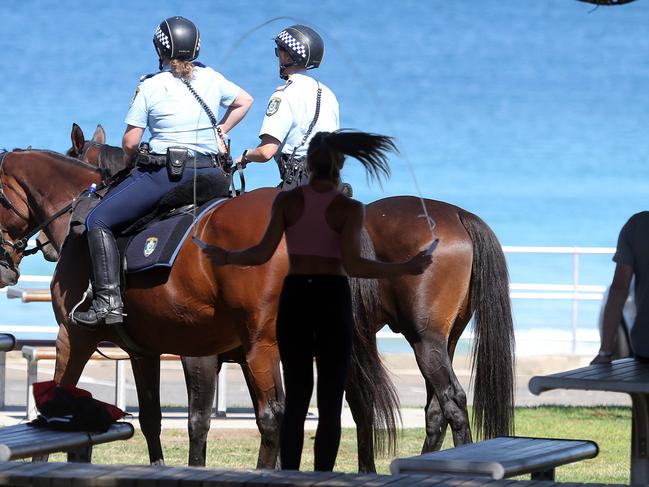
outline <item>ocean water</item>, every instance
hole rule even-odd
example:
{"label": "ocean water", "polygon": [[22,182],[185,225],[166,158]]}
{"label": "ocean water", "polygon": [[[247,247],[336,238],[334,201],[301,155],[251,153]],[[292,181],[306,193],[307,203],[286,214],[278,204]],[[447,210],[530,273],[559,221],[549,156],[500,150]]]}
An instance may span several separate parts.
{"label": "ocean water", "polygon": [[[70,145],[70,127],[77,121],[89,136],[98,122],[105,126],[109,143],[119,145],[124,127],[123,119],[140,76],[158,69],[151,36],[160,19],[181,14],[196,21],[202,36],[200,60],[218,70],[252,94],[257,101],[245,120],[231,132],[233,153],[255,145],[268,98],[279,81],[272,39],[282,27],[295,23],[311,24],[323,35],[327,48],[322,67],[313,73],[339,96],[342,126],[394,135],[402,154],[392,160],[393,177],[381,186],[368,184],[358,165],[350,161],[343,174],[365,203],[389,195],[418,194],[459,205],[483,217],[505,245],[615,246],[618,231],[631,214],[646,208],[649,146],[645,132],[649,121],[649,39],[646,35],[649,9],[643,2],[597,8],[572,0],[525,2],[518,0],[481,0],[376,2],[367,0],[304,2],[295,0],[222,2],[213,0],[102,2],[4,0],[0,6],[3,24],[0,40],[5,59],[0,94],[0,148],[33,147],[65,151]],[[517,332],[546,333],[570,330],[570,301],[544,302],[515,300]],[[571,283],[570,256],[510,256],[512,282]],[[48,304],[18,304],[0,295],[1,324],[54,324]],[[582,257],[579,280],[584,284],[607,284],[613,272],[610,256]],[[249,188],[276,184],[276,168],[271,164],[250,166],[246,175]],[[586,333],[594,332],[599,305],[597,301],[579,304],[578,327]],[[23,274],[48,274],[54,268],[37,256],[24,260]]]}

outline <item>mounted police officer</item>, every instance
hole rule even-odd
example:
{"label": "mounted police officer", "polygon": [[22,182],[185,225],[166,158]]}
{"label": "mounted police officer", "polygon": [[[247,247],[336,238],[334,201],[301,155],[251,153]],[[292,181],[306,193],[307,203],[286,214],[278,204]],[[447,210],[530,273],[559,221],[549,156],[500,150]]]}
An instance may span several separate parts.
{"label": "mounted police officer", "polygon": [[[143,78],[136,91],[125,120],[127,127],[123,136],[122,145],[126,157],[135,162],[136,167],[130,175],[109,192],[89,214],[86,221],[88,242],[93,272],[93,300],[89,311],[74,313],[73,318],[78,324],[91,328],[121,323],[123,319],[123,307],[120,291],[120,276],[119,253],[113,234],[154,209],[164,194],[179,184],[193,179],[194,173],[215,175],[223,184],[223,192],[227,191],[227,178],[219,166],[219,154],[225,150],[224,136],[246,115],[253,101],[250,95],[215,71],[198,63],[192,63],[198,56],[200,48],[200,36],[197,27],[190,21],[182,17],[171,17],[160,23],[152,38],[158,55],[160,72]],[[147,146],[140,142],[147,127],[151,136]],[[215,118],[219,105],[227,110],[219,122]]]}
{"label": "mounted police officer", "polygon": [[339,128],[339,107],[337,99],[331,90],[321,82],[307,75],[305,71],[319,67],[324,55],[324,43],[321,37],[315,30],[303,25],[293,25],[282,30],[274,39],[276,45],[275,53],[278,58],[280,78],[286,80],[285,84],[277,88],[270,98],[259,135],[261,142],[256,148],[245,150],[236,161],[244,166],[249,162],[265,162],[274,157],[279,167],[283,188],[288,189],[308,182],[308,172],[304,161],[309,143],[314,134],[321,131],[332,132]]}

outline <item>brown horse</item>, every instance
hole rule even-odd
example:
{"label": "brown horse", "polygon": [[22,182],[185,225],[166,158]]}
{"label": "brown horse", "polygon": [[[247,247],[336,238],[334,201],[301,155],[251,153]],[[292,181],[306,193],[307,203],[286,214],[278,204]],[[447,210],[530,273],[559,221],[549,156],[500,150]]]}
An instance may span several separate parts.
{"label": "brown horse", "polygon": [[[181,360],[186,380],[188,399],[188,429],[189,443],[188,464],[195,466],[204,466],[207,452],[207,439],[211,418],[212,405],[216,386],[215,379],[221,369],[222,364],[226,361],[240,363],[242,371],[246,375],[245,359],[246,355],[244,349],[240,347],[232,351],[215,355],[196,357],[181,356]],[[91,139],[86,140],[82,129],[75,122],[72,127],[71,135],[72,147],[66,152],[66,156],[77,158],[92,165],[121,169],[120,163],[124,161],[122,148],[107,145],[105,132],[102,126],[98,125]],[[255,392],[248,381],[251,398],[255,402]],[[58,260],[58,256],[53,260]]]}
{"label": "brown horse", "polygon": [[[165,352],[187,355],[208,355],[234,350],[241,346],[245,353],[246,378],[254,392],[254,402],[262,438],[258,466],[269,468],[276,465],[278,428],[284,406],[274,325],[279,289],[287,268],[285,248],[281,248],[267,265],[253,269],[213,269],[192,242],[183,246],[171,271],[155,271],[129,276],[125,298],[129,312],[126,327],[134,339],[151,351],[152,355],[133,357],[132,363],[140,404],[140,420],[152,463],[162,463],[163,457],[160,443],[159,364],[158,354]],[[6,206],[0,209],[3,255],[0,285],[14,284],[17,278],[20,249],[12,240],[33,233],[43,215],[49,218],[46,208],[57,208],[60,198],[71,199],[76,192],[99,179],[98,169],[54,153],[37,151],[3,153],[0,177]],[[55,314],[60,325],[57,341],[57,358],[55,380],[60,383],[76,383],[89,357],[100,341],[111,341],[125,347],[123,340],[112,330],[90,332],[70,324],[67,316],[88,286],[88,258],[84,238],[66,240],[51,285]],[[197,227],[201,238],[228,246],[247,246],[257,241],[262,235],[276,190],[266,189],[253,192],[227,202],[213,210]],[[369,363],[378,374],[355,374],[362,382],[355,386],[367,397],[392,398],[394,393],[380,364],[377,349],[363,346],[366,341],[357,339],[356,353],[359,363]],[[376,419],[392,418],[392,411],[379,411],[387,402],[378,401],[372,407],[377,410]],[[246,226],[238,227],[242,214],[250,214]],[[363,331],[357,328],[356,332],[362,337]]]}
{"label": "brown horse", "polygon": [[[451,369],[451,359],[457,342],[472,313],[476,311],[475,356],[475,396],[474,407],[478,428],[487,436],[509,432],[511,427],[512,383],[512,327],[507,288],[507,273],[503,255],[495,236],[480,219],[454,206],[439,202],[425,201],[429,212],[438,223],[437,233],[442,242],[431,270],[421,277],[379,281],[374,291],[380,300],[365,293],[364,304],[356,314],[358,321],[371,325],[373,332],[387,322],[395,330],[403,333],[413,347],[426,382],[428,393],[426,410],[427,435],[423,451],[440,447],[447,424],[451,424],[456,445],[470,440],[464,394]],[[424,247],[431,239],[425,221],[420,218],[421,206],[417,199],[401,197],[382,200],[368,206],[367,227],[378,256],[384,260],[401,260],[415,249]],[[359,458],[359,465],[373,465],[371,442],[372,427],[365,425],[370,414],[363,408],[363,402],[352,390],[348,390],[347,398],[358,422],[359,445],[367,444],[371,447],[363,451],[370,460]],[[214,381],[214,369],[209,372]],[[237,246],[220,242],[224,246]]]}

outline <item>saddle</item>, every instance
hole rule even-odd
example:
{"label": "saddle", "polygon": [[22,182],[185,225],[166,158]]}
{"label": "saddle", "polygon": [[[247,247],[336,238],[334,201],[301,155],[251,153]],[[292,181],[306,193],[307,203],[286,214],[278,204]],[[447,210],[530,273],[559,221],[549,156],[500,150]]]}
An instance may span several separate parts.
{"label": "saddle", "polygon": [[[227,188],[222,187],[221,180],[217,175],[199,175],[196,179],[196,206],[194,206],[194,185],[192,180],[181,184],[164,195],[155,210],[143,216],[128,227],[114,234],[122,257],[122,265],[124,273],[135,273],[158,267],[171,267],[185,239],[190,233],[194,222],[199,220],[204,214],[228,198]],[[75,200],[68,237],[82,235],[85,231],[85,221],[87,216],[105,194],[109,192],[110,188],[95,192],[85,191]]]}

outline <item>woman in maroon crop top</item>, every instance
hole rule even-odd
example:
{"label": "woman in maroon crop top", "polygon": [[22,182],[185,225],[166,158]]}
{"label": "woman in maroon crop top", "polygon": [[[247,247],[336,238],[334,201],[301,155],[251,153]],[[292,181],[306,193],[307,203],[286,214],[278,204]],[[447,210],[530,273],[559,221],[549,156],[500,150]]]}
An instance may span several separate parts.
{"label": "woman in maroon crop top", "polygon": [[340,173],[347,155],[361,162],[370,176],[376,179],[389,175],[387,152],[396,150],[391,137],[348,130],[334,132],[320,132],[314,135],[307,152],[307,162],[311,175],[309,184],[277,195],[273,204],[270,220],[264,236],[258,244],[247,249],[232,251],[209,245],[203,251],[216,265],[260,265],[270,260],[285,233],[289,256],[289,267],[280,298],[277,321],[277,338],[284,374],[286,401],[280,436],[280,456],[283,469],[299,470],[304,434],[304,424],[313,388],[313,359],[315,355],[318,373],[317,396],[319,419],[315,442],[314,470],[333,470],[340,440],[340,420],[344,387],[351,358],[353,323],[350,291],[347,277],[380,278],[422,273],[431,263],[431,257],[423,251],[403,263],[388,263],[362,258],[360,252],[361,233],[364,217],[364,205],[339,193]]}

